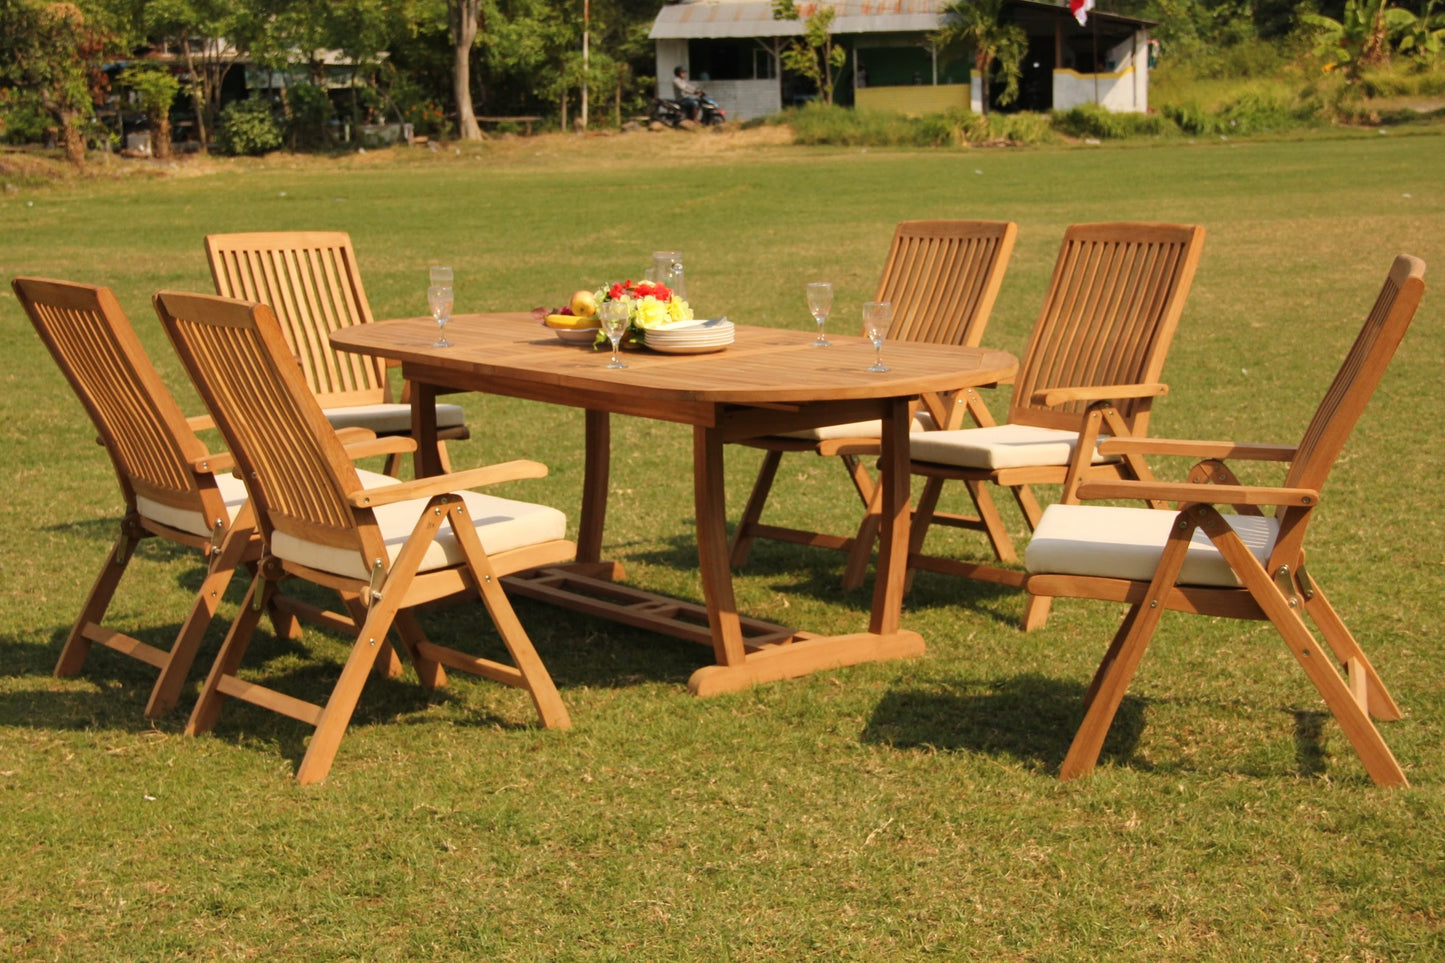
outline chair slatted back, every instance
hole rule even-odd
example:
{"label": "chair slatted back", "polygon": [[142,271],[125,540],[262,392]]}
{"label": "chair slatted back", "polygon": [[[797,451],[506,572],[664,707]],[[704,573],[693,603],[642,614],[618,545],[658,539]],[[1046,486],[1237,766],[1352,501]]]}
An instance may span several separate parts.
{"label": "chair slatted back", "polygon": [[901,221],[896,228],[890,251],[874,299],[893,304],[893,321],[888,337],[893,340],[972,346],[980,344],[1014,245],[1018,226],[1009,222],[953,220]]}
{"label": "chair slatted back", "polygon": [[[1107,223],[1075,225],[1067,229],[1049,288],[1015,384],[1008,422],[1076,430],[1088,403],[1079,402],[1048,408],[1033,399],[1038,390],[1050,388],[1158,383],[1198,262],[1204,237],[1203,227],[1161,224]],[[1134,434],[1146,433],[1150,399],[1121,399],[1115,406]]]}
{"label": "chair slatted back", "polygon": [[387,384],[382,360],[334,350],[329,341],[330,332],[373,320],[349,236],[343,232],[258,232],[207,236],[204,243],[218,295],[268,304],[280,324],[287,343],[300,365],[308,385],[324,407],[378,403],[385,399]]}
{"label": "chair slatted back", "polygon": [[345,494],[360,487],[353,465],[291,357],[278,323],[267,305],[204,295],[160,291],[155,297],[155,307],[181,358],[243,470],[266,540],[275,530],[306,540],[344,548],[363,547],[357,521]]}
{"label": "chair slatted back", "polygon": [[1287,487],[1320,488],[1385,372],[1413,318],[1424,291],[1425,262],[1408,254],[1396,258],[1373,307],[1347,356],[1307,428],[1285,482]]}
{"label": "chair slatted back", "polygon": [[87,411],[113,463],[129,509],[134,510],[136,494],[213,519],[227,518],[222,502],[205,473],[198,473],[190,464],[208,453],[156,372],[113,293],[107,288],[46,279],[24,277],[13,279],[12,286],[40,336]]}

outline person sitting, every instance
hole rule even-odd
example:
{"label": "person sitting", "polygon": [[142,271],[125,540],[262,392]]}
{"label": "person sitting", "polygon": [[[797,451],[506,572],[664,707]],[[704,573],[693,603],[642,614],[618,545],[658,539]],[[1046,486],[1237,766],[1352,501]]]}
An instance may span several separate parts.
{"label": "person sitting", "polygon": [[689,119],[697,122],[701,105],[700,98],[703,92],[698,86],[687,79],[687,70],[682,66],[674,67],[672,83],[675,101],[679,104],[686,113]]}

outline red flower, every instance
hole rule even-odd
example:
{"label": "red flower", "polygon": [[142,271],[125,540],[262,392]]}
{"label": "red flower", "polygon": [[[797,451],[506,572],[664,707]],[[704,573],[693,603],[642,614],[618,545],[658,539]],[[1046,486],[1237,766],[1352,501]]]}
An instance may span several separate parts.
{"label": "red flower", "polygon": [[670,300],[673,295],[672,291],[665,285],[661,283],[654,284],[654,296],[660,301],[666,302]]}
{"label": "red flower", "polygon": [[612,300],[619,300],[625,296],[626,288],[623,283],[619,282],[613,284],[609,291],[609,298]]}

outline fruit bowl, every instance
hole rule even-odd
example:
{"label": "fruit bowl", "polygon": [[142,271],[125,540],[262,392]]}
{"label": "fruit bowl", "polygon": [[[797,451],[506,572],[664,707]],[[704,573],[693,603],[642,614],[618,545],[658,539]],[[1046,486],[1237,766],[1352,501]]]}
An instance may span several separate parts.
{"label": "fruit bowl", "polygon": [[599,328],[595,326],[584,328],[550,328],[559,339],[565,342],[579,344],[590,344],[594,342]]}

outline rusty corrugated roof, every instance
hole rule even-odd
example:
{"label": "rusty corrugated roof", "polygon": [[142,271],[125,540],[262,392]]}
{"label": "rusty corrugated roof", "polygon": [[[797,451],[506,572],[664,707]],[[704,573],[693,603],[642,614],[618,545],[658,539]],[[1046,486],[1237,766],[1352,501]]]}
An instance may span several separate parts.
{"label": "rusty corrugated roof", "polygon": [[[775,20],[769,0],[684,0],[663,6],[649,34],[652,39],[793,36],[802,34],[802,21]],[[942,11],[948,0],[829,0],[825,5],[838,11],[832,31],[836,34],[906,31],[929,31],[941,26]],[[802,18],[809,16],[820,4],[804,0],[796,4]]]}

